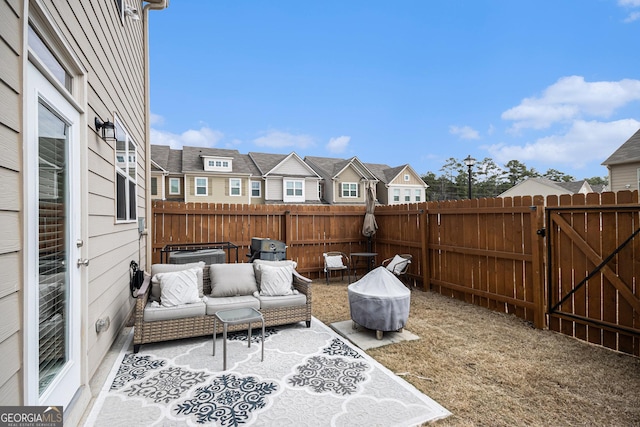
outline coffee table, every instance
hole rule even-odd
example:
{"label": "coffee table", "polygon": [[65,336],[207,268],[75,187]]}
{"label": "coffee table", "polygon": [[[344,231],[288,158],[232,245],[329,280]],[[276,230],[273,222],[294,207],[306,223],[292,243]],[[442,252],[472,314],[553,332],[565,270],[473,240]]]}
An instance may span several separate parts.
{"label": "coffee table", "polygon": [[262,362],[264,359],[264,347],[265,325],[263,316],[259,311],[253,308],[240,308],[235,309],[221,310],[216,312],[214,316],[213,347],[213,355],[215,357],[217,321],[221,321],[223,325],[223,370],[226,370],[227,363],[227,330],[229,325],[234,325],[246,323],[249,323],[248,334],[248,346],[250,349],[252,334],[251,322],[261,322],[262,328],[262,337],[261,360]]}

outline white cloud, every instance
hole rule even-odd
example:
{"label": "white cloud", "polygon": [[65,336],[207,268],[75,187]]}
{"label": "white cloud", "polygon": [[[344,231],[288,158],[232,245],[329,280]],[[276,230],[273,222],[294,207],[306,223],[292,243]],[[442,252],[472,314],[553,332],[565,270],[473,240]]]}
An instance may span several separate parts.
{"label": "white cloud", "polygon": [[341,153],[346,150],[351,138],[350,136],[342,136],[335,138],[331,138],[329,142],[326,146],[327,150],[332,153]]}
{"label": "white cloud", "polygon": [[462,139],[479,139],[480,137],[478,131],[468,126],[464,126],[460,127],[456,126],[450,126],[449,131],[451,134],[459,136]]}
{"label": "white cloud", "polygon": [[640,12],[633,12],[626,18],[625,18],[623,22],[628,23],[630,23],[640,19]]}
{"label": "white cloud", "polygon": [[187,130],[181,134],[177,134],[151,128],[151,143],[158,145],[168,145],[175,149],[179,149],[185,146],[212,147],[218,144],[224,136],[222,132],[205,127],[198,130]]}
{"label": "white cloud", "polygon": [[640,7],[640,0],[618,0],[618,4],[621,6],[632,7]]}
{"label": "white cloud", "polygon": [[533,161],[551,165],[553,164],[564,165],[580,168],[593,161],[602,162],[640,128],[640,121],[632,119],[625,119],[611,122],[604,122],[576,120],[565,134],[551,135],[523,145],[515,145],[497,144],[485,147],[498,163],[504,163],[514,159],[524,162]]}
{"label": "white cloud", "polygon": [[163,116],[152,113],[150,113],[150,124],[153,125],[162,125],[164,122],[164,118]]}
{"label": "white cloud", "polygon": [[312,137],[304,134],[296,135],[285,132],[272,130],[267,132],[264,136],[257,138],[253,141],[256,145],[273,148],[291,147],[292,146],[302,148],[306,148],[315,144]]}
{"label": "white cloud", "polygon": [[502,119],[514,121],[512,131],[519,131],[526,128],[541,129],[547,128],[558,122],[564,122],[589,117],[608,118],[618,109],[633,101],[640,100],[640,80],[626,79],[615,81],[586,82],[582,76],[570,76],[561,78],[557,82],[545,89],[541,97],[524,98],[521,104],[506,111],[502,115]]}

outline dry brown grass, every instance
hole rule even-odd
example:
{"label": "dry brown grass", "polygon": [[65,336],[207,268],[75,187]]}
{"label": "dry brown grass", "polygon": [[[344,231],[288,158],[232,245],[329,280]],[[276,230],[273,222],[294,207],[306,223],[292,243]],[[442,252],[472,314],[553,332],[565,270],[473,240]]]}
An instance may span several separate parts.
{"label": "dry brown grass", "polygon": [[[563,426],[570,425],[616,426],[640,426],[640,359],[588,344],[563,335],[535,328],[514,316],[497,313],[430,292],[412,291],[410,315],[405,329],[419,336],[420,340],[394,344],[366,352],[393,372],[406,374],[405,379],[427,395],[448,409],[454,415],[434,423],[440,426],[502,426],[525,425]],[[322,280],[313,280],[313,315],[326,324],[350,319],[346,283],[334,278],[329,286]]]}

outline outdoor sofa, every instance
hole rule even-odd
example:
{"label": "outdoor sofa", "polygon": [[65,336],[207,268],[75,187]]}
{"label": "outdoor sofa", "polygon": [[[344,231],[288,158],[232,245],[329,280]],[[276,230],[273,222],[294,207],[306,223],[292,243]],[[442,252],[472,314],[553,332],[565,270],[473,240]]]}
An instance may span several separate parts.
{"label": "outdoor sofa", "polygon": [[[142,344],[209,335],[213,334],[215,312],[227,309],[249,307],[257,309],[262,313],[267,327],[304,321],[309,328],[311,323],[311,305],[312,301],[311,280],[298,274],[295,270],[295,261],[274,261],[256,260],[252,263],[215,264],[207,265],[203,262],[186,264],[154,264],[137,294],[134,330],[134,352],[138,352]],[[228,331],[247,330],[248,324],[229,325]],[[217,333],[222,333],[222,322],[217,322]],[[195,294],[191,284],[194,279],[198,285]]]}

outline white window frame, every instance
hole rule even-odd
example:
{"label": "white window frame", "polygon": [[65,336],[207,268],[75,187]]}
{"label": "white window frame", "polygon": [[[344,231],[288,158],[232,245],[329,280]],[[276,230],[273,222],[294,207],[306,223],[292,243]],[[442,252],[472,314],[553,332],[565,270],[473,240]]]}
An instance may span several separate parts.
{"label": "white window frame", "polygon": [[[150,184],[151,191],[151,195],[154,196],[158,196],[158,177],[156,176],[152,176],[151,179],[151,186]],[[155,184],[155,193],[154,190],[154,182]]]}
{"label": "white window frame", "polygon": [[[199,197],[203,197],[208,196],[208,178],[206,177],[194,177],[194,196]],[[198,191],[199,188],[204,188],[204,194],[199,194]],[[198,184],[198,180],[204,180],[204,186]]]}
{"label": "white window frame", "polygon": [[[137,178],[138,174],[137,165],[137,144],[134,142],[126,128],[117,115],[114,115],[114,120],[116,136],[116,146],[114,163],[115,169],[115,216],[117,224],[129,223],[137,221],[137,197],[138,187]],[[118,211],[118,202],[120,197],[124,197],[125,210],[125,214],[122,218]],[[125,178],[124,194],[121,195],[118,190],[118,176]],[[117,147],[119,141],[124,142],[124,151],[119,153]],[[135,194],[130,194],[132,183]]]}
{"label": "white window frame", "polygon": [[410,175],[408,174],[404,174],[404,181],[406,182],[410,181]]}
{"label": "white window frame", "polygon": [[[252,180],[251,183],[251,197],[253,198],[257,198],[261,197],[262,192],[261,187],[262,189],[261,181]],[[254,188],[254,185],[257,185],[257,194],[254,194],[254,190],[256,190],[256,188]]]}
{"label": "white window frame", "polygon": [[341,196],[344,198],[358,198],[359,196],[359,186],[357,182],[345,182],[341,183]]}
{"label": "white window frame", "polygon": [[417,202],[421,202],[422,200],[422,189],[415,189],[415,193],[414,191],[415,197],[415,201]]}
{"label": "white window frame", "polygon": [[395,187],[392,191],[392,198],[393,202],[400,202],[400,189],[396,188]]}
{"label": "white window frame", "polygon": [[298,179],[283,179],[283,202],[305,202],[305,189],[304,180]]}
{"label": "white window frame", "polygon": [[411,189],[405,189],[404,194],[404,202],[409,203],[411,202]]}
{"label": "white window frame", "polygon": [[[169,194],[172,195],[179,195],[181,194],[180,183],[180,178],[170,177],[169,180]],[[176,192],[173,191],[172,183],[173,183],[176,182],[177,184],[178,191]]]}
{"label": "white window frame", "polygon": [[[229,195],[235,197],[241,196],[242,194],[242,182],[240,178],[229,178]],[[233,192],[237,190],[237,194]]]}

